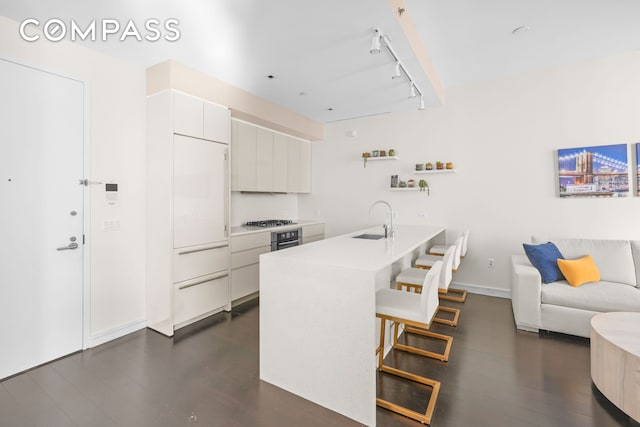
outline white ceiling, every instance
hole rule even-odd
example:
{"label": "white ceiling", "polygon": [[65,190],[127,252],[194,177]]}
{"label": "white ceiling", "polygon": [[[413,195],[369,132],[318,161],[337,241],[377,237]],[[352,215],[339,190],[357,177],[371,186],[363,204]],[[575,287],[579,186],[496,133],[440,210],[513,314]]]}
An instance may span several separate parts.
{"label": "white ceiling", "polygon": [[[82,26],[93,19],[114,18],[124,24],[132,18],[142,30],[147,18],[177,18],[180,22],[181,39],[177,42],[100,41],[82,42],[88,47],[146,66],[173,59],[318,121],[326,122],[382,113],[418,109],[418,99],[408,99],[409,83],[404,79],[392,80],[393,62],[385,52],[379,55],[369,55],[373,27],[378,27],[391,38],[394,48],[424,93],[427,107],[440,105],[426,75],[420,67],[387,0],[190,0],[180,2],[176,0],[0,0],[0,13],[19,22],[27,18],[74,20]],[[405,0],[438,75],[446,88],[572,62],[640,49],[640,0]],[[512,29],[524,25],[532,27],[530,31],[512,35]]]}

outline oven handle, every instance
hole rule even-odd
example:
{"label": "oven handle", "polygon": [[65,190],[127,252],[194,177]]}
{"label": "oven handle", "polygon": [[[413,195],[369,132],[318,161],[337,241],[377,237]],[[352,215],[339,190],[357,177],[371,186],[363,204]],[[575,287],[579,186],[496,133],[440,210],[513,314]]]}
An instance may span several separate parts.
{"label": "oven handle", "polygon": [[297,240],[286,242],[281,242],[277,244],[277,250],[285,249],[291,247],[297,246],[301,244],[300,243],[299,239],[295,239]]}

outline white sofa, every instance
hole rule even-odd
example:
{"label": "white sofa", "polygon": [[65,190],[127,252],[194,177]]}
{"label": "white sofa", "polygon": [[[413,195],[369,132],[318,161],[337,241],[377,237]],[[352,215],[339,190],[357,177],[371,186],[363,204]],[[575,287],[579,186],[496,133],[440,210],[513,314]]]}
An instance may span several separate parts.
{"label": "white sofa", "polygon": [[546,284],[542,284],[540,274],[524,254],[511,255],[511,297],[515,322],[518,329],[537,332],[541,329],[586,337],[590,337],[590,320],[592,316],[601,312],[623,311],[640,312],[640,241],[581,239],[552,239],[546,240],[534,238],[533,244],[551,241],[556,245],[565,259],[576,259],[588,254],[592,257],[600,273],[601,281],[593,283],[587,283],[575,288],[563,280]]}

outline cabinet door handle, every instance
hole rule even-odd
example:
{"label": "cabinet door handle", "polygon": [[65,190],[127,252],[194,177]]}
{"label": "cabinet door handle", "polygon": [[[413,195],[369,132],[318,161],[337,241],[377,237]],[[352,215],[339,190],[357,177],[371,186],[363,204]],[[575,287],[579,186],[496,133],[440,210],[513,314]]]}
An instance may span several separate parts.
{"label": "cabinet door handle", "polygon": [[228,243],[224,243],[222,244],[216,245],[203,248],[187,250],[178,252],[178,255],[182,255],[194,253],[208,250],[221,248],[229,246],[228,245]]}
{"label": "cabinet door handle", "polygon": [[180,286],[179,287],[178,289],[181,290],[185,289],[205,283],[211,281],[223,278],[228,276],[230,274],[226,273],[222,273],[222,274],[212,277],[196,282]]}

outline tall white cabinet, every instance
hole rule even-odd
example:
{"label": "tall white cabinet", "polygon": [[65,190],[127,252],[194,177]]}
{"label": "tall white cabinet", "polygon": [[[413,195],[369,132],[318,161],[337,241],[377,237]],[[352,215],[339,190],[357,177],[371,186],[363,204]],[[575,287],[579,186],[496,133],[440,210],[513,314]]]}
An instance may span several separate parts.
{"label": "tall white cabinet", "polygon": [[227,108],[175,91],[166,91],[148,97],[147,104],[147,326],[171,337],[174,330],[230,307],[229,266],[229,167],[230,113]]}

